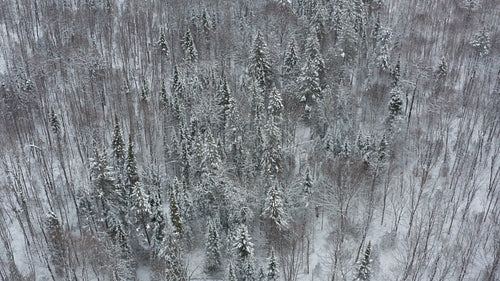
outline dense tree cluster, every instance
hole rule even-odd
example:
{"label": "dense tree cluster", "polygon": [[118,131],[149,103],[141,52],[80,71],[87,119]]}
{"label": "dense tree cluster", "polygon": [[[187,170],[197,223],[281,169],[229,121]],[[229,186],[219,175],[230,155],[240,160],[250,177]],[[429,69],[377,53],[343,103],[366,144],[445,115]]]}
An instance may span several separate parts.
{"label": "dense tree cluster", "polygon": [[352,280],[498,280],[500,276],[500,110],[500,12],[495,0],[432,1],[376,0],[271,0],[237,1],[204,0],[140,1],[100,0],[28,1],[3,0],[0,4],[0,227],[0,280],[245,280],[249,281]]}

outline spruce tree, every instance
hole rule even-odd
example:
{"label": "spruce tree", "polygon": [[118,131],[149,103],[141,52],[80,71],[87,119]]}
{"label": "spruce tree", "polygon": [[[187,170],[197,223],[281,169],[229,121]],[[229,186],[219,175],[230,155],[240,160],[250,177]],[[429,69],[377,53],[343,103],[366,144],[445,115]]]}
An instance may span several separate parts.
{"label": "spruce tree", "polygon": [[162,55],[168,55],[168,45],[166,41],[166,38],[164,32],[161,32],[159,40],[157,44]]}
{"label": "spruce tree", "polygon": [[220,271],[222,262],[221,261],[221,243],[218,231],[212,220],[208,226],[206,238],[206,258],[205,267],[208,272],[213,273]]}
{"label": "spruce tree", "polygon": [[359,265],[354,281],[369,281],[371,278],[371,273],[372,275],[371,268],[371,261],[372,263],[371,256],[371,243],[369,242],[364,254],[364,256]]}
{"label": "spruce tree", "polygon": [[212,28],[211,22],[207,11],[208,10],[204,9],[201,17],[203,34],[204,34],[206,40],[208,40],[211,32]]}
{"label": "spruce tree", "polygon": [[[129,190],[138,182],[139,182],[139,175],[137,169],[137,165],[135,157],[133,140],[131,134],[129,137],[129,141],[127,157],[126,162],[126,185]],[[125,196],[130,194],[131,193],[126,193]]]}
{"label": "spruce tree", "polygon": [[94,157],[90,159],[90,171],[92,182],[98,197],[102,198],[106,200],[113,200],[114,191],[116,182],[112,168],[111,168],[108,163],[106,154],[100,154],[96,148],[94,153]]}
{"label": "spruce tree", "polygon": [[306,196],[310,196],[313,192],[313,182],[312,178],[310,174],[310,168],[308,167],[307,166],[303,182],[303,191]]}
{"label": "spruce tree", "polygon": [[394,68],[392,69],[391,74],[392,81],[391,86],[394,88],[398,86],[399,85],[400,75],[401,77],[400,70],[400,60],[398,57],[398,60]]}
{"label": "spruce tree", "polygon": [[283,111],[283,103],[282,99],[281,94],[276,88],[273,88],[270,95],[268,110],[269,114],[273,116],[278,120],[275,121],[281,121],[281,115]]}
{"label": "spruce tree", "polygon": [[442,79],[446,76],[448,72],[448,67],[447,62],[445,58],[446,57],[442,57],[436,71],[436,75],[438,80]]}
{"label": "spruce tree", "polygon": [[316,103],[317,99],[321,97],[321,86],[320,81],[324,68],[324,64],[322,56],[319,47],[320,47],[318,39],[314,32],[310,32],[310,33],[307,39],[305,49],[306,63],[302,69],[302,75],[300,79],[301,85],[300,92],[301,96],[300,100],[309,108]]}
{"label": "spruce tree", "polygon": [[221,132],[224,137],[224,132],[227,128],[227,127],[233,106],[234,101],[233,101],[231,97],[231,93],[226,78],[224,78],[221,82],[220,89],[218,93],[219,118],[221,127]]}
{"label": "spruce tree", "polygon": [[283,154],[282,153],[282,131],[280,125],[280,116],[271,116],[265,127],[266,137],[265,148],[263,152],[262,158],[264,169],[265,174],[272,177],[278,175],[281,171]]}
{"label": "spruce tree", "polygon": [[297,71],[298,57],[296,53],[296,45],[295,38],[292,37],[289,44],[288,48],[285,54],[284,64],[283,69],[285,75],[292,75],[296,74]]}
{"label": "spruce tree", "polygon": [[388,106],[389,108],[389,121],[392,125],[392,123],[396,118],[402,114],[403,108],[403,98],[400,89],[398,87],[391,89],[391,99]]}
{"label": "spruce tree", "polygon": [[143,80],[143,83],[141,91],[141,102],[147,103],[149,99],[149,88],[145,80]]}
{"label": "spruce tree", "polygon": [[166,235],[162,244],[163,246],[157,255],[159,259],[163,260],[164,265],[163,276],[162,280],[175,281],[187,281],[188,279],[186,268],[183,263],[182,254],[180,243],[178,235],[170,233],[169,235]]}
{"label": "spruce tree", "polygon": [[162,81],[162,85],[160,93],[160,104],[162,109],[165,110],[167,108],[168,108],[169,101],[168,100],[167,92],[166,88],[165,83],[166,82]]}
{"label": "spruce tree", "polygon": [[157,194],[150,196],[151,213],[151,220],[150,224],[151,224],[152,233],[151,237],[153,250],[157,252],[161,248],[161,244],[164,238],[167,225],[164,212],[163,211],[162,204],[160,196]]}
{"label": "spruce tree", "polygon": [[272,84],[272,80],[273,72],[271,64],[269,60],[269,56],[266,44],[262,35],[260,31],[258,31],[254,42],[250,59],[250,73],[257,82],[258,80],[258,85],[263,89],[268,89]]}
{"label": "spruce tree", "polygon": [[242,224],[238,228],[235,237],[235,242],[233,245],[235,252],[236,256],[240,262],[241,261],[247,260],[253,257],[253,251],[254,253],[253,245],[255,245],[251,242],[251,238],[249,234],[247,226]]}
{"label": "spruce tree", "polygon": [[380,161],[384,161],[386,159],[389,154],[388,148],[388,144],[387,135],[384,133],[381,140],[379,147],[379,152],[378,150],[379,155],[379,159]]}
{"label": "spruce tree", "polygon": [[275,255],[274,249],[271,250],[271,255],[268,259],[267,276],[267,281],[278,281],[279,279],[279,266],[276,258]]}
{"label": "spruce tree", "polygon": [[114,133],[113,131],[112,147],[114,160],[115,166],[116,164],[117,171],[121,171],[123,168],[124,163],[125,159],[125,145],[121,131],[121,130],[118,118],[116,114],[115,115]]}
{"label": "spruce tree", "polygon": [[171,82],[171,86],[172,100],[170,104],[171,104],[172,111],[175,118],[180,119],[181,117],[181,108],[185,100],[185,88],[179,69],[177,65],[175,65],[174,68],[173,73],[173,77]]}
{"label": "spruce tree", "polygon": [[228,272],[228,276],[227,280],[230,281],[237,281],[237,280],[234,268],[233,267],[232,263],[230,263],[229,266]]}
{"label": "spruce tree", "polygon": [[63,276],[65,270],[66,252],[67,250],[65,242],[66,241],[63,234],[63,230],[58,218],[57,217],[54,212],[50,211],[48,214],[46,222],[46,232],[47,240],[51,256],[51,261],[55,268],[56,274],[59,276]]}
{"label": "spruce tree", "polygon": [[56,136],[59,139],[61,135],[61,125],[58,117],[54,110],[52,109],[50,113],[50,120],[51,128],[53,132]]}
{"label": "spruce tree", "polygon": [[273,185],[269,190],[266,197],[263,210],[262,217],[270,221],[272,227],[277,230],[283,230],[287,228],[288,224],[287,219],[287,215],[285,211],[284,206],[282,195],[278,189],[277,185]]}
{"label": "spruce tree", "polygon": [[179,205],[178,204],[176,196],[176,191],[173,186],[172,188],[171,186],[170,197],[170,214],[171,222],[174,227],[174,231],[177,235],[181,236],[183,232],[183,227],[182,222]]}
{"label": "spruce tree", "polygon": [[198,58],[198,54],[197,51],[193,38],[191,34],[191,31],[188,27],[188,29],[184,35],[182,42],[182,45],[184,49],[186,59],[191,62],[196,62]]}
{"label": "spruce tree", "polygon": [[152,211],[148,194],[146,192],[142,183],[138,181],[132,186],[132,190],[130,198],[131,210],[131,219],[129,223],[133,226],[136,231],[140,232],[141,228],[148,245],[151,245],[150,234],[149,232],[151,219],[152,215]]}

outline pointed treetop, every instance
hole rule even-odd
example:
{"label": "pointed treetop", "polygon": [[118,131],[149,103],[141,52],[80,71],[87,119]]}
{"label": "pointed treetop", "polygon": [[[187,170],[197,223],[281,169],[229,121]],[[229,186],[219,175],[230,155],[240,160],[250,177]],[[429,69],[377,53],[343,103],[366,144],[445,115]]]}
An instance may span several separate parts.
{"label": "pointed treetop", "polygon": [[271,254],[269,258],[268,259],[267,276],[267,280],[270,281],[278,281],[279,279],[279,267],[275,253],[274,249],[271,249]]}

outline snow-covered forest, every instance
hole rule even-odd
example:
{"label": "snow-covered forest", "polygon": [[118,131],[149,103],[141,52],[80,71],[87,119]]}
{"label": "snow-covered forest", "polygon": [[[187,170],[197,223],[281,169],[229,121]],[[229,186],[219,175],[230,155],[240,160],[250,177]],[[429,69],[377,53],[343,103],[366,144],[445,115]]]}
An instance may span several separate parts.
{"label": "snow-covered forest", "polygon": [[500,277],[500,4],[495,0],[97,0],[1,0],[0,5],[0,273],[0,281],[35,280],[165,280],[172,281],[205,280],[274,281],[449,280],[499,281]]}

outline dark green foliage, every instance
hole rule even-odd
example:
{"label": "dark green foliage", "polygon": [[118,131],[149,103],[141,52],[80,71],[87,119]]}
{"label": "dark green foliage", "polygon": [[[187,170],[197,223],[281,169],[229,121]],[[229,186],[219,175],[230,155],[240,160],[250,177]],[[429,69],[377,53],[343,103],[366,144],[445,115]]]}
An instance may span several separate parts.
{"label": "dark green foliage", "polygon": [[141,101],[145,103],[147,103],[149,98],[150,92],[149,94],[149,89],[148,85],[147,85],[145,80],[143,80],[143,83],[141,91]]}
{"label": "dark green foliage", "polygon": [[112,143],[112,147],[114,159],[117,168],[119,172],[123,167],[125,159],[125,145],[122,134],[118,118],[115,114],[115,116],[114,129]]}
{"label": "dark green foliage", "polygon": [[290,41],[289,46],[285,55],[283,70],[284,74],[289,75],[291,75],[296,74],[297,70],[298,58],[297,54],[295,38],[292,38]]}
{"label": "dark green foliage", "polygon": [[436,71],[436,75],[438,79],[442,79],[447,75],[448,71],[448,67],[446,59],[443,57],[440,62]]}
{"label": "dark green foliage", "polygon": [[222,260],[221,251],[221,243],[218,231],[215,224],[211,221],[208,225],[207,233],[206,238],[206,247],[205,245],[206,251],[206,259],[205,265],[206,269],[209,273],[213,273],[217,272],[221,270],[222,263],[221,258]]}
{"label": "dark green foliage", "polygon": [[279,267],[276,256],[275,255],[274,249],[271,250],[271,255],[268,259],[267,272],[267,280],[270,281],[278,281],[280,276],[279,275]]}
{"label": "dark green foliage", "polygon": [[231,97],[231,93],[228,84],[226,77],[221,82],[219,91],[218,92],[218,104],[220,108],[219,111],[219,116],[221,127],[222,133],[226,130],[229,120],[233,106],[234,101],[233,101]]}
{"label": "dark green foliage", "polygon": [[306,63],[302,70],[301,85],[300,92],[301,96],[300,100],[305,103],[307,112],[311,109],[307,109],[314,105],[321,96],[321,77],[323,73],[324,67],[324,62],[322,56],[320,52],[320,48],[319,41],[314,31],[311,30],[306,42],[305,51]]}
{"label": "dark green foliage", "polygon": [[51,128],[53,132],[56,136],[58,138],[60,138],[61,134],[61,124],[57,115],[54,111],[55,110],[51,110],[50,116],[50,120]]}
{"label": "dark green foliage", "polygon": [[392,81],[391,85],[393,88],[398,86],[399,84],[401,74],[400,73],[400,60],[399,58],[395,66],[392,70],[391,73]]}
{"label": "dark green foliage", "polygon": [[165,34],[162,32],[159,39],[158,43],[158,47],[162,55],[168,55],[168,51],[169,51],[168,45],[166,41]]}
{"label": "dark green foliage", "polygon": [[394,88],[391,92],[391,99],[389,103],[389,122],[391,122],[395,119],[402,114],[403,108],[403,98],[401,92],[399,88]]}
{"label": "dark green foliage", "polygon": [[313,182],[312,178],[310,174],[310,168],[308,167],[307,166],[303,182],[303,191],[306,196],[308,196],[312,195],[313,191]]}
{"label": "dark green foliage", "polygon": [[171,222],[174,227],[174,233],[175,233],[180,236],[183,234],[183,226],[179,207],[176,196],[176,192],[174,188],[172,187],[171,186],[170,195],[170,214]]}
{"label": "dark green foliage", "polygon": [[181,43],[185,53],[185,58],[190,62],[196,62],[198,59],[198,54],[191,32],[191,31],[188,27],[188,29],[184,35],[184,36]]}
{"label": "dark green foliage", "polygon": [[145,188],[141,182],[137,182],[130,188],[132,189],[129,201],[131,214],[131,219],[129,222],[133,227],[136,230],[142,229],[141,234],[146,238],[148,245],[151,245],[150,228],[150,224],[152,216],[152,209],[150,203],[149,196],[146,192]]}
{"label": "dark green foliage", "polygon": [[67,246],[66,248],[66,240],[64,236],[62,227],[56,215],[51,211],[48,214],[46,222],[46,236],[49,249],[50,251],[52,265],[55,267],[55,271],[58,276],[63,276],[65,272]]}
{"label": "dark green foliage", "polygon": [[129,137],[129,141],[127,157],[126,162],[126,184],[129,189],[133,186],[140,180],[139,175],[137,169],[137,163],[135,157],[133,140],[131,134]]}
{"label": "dark green foliage", "polygon": [[369,241],[368,246],[367,246],[363,257],[359,264],[359,267],[355,276],[354,281],[367,281],[371,280],[371,274],[372,276],[371,267],[371,261],[372,263],[371,256],[371,244]]}
{"label": "dark green foliage", "polygon": [[228,275],[227,280],[230,281],[237,281],[236,274],[235,276],[235,271],[234,271],[232,263],[229,264]]}
{"label": "dark green foliage", "polygon": [[268,89],[272,84],[273,75],[273,71],[269,57],[268,49],[263,37],[260,31],[258,31],[253,45],[250,60],[250,73],[257,82],[258,80],[258,85],[264,89]]}

